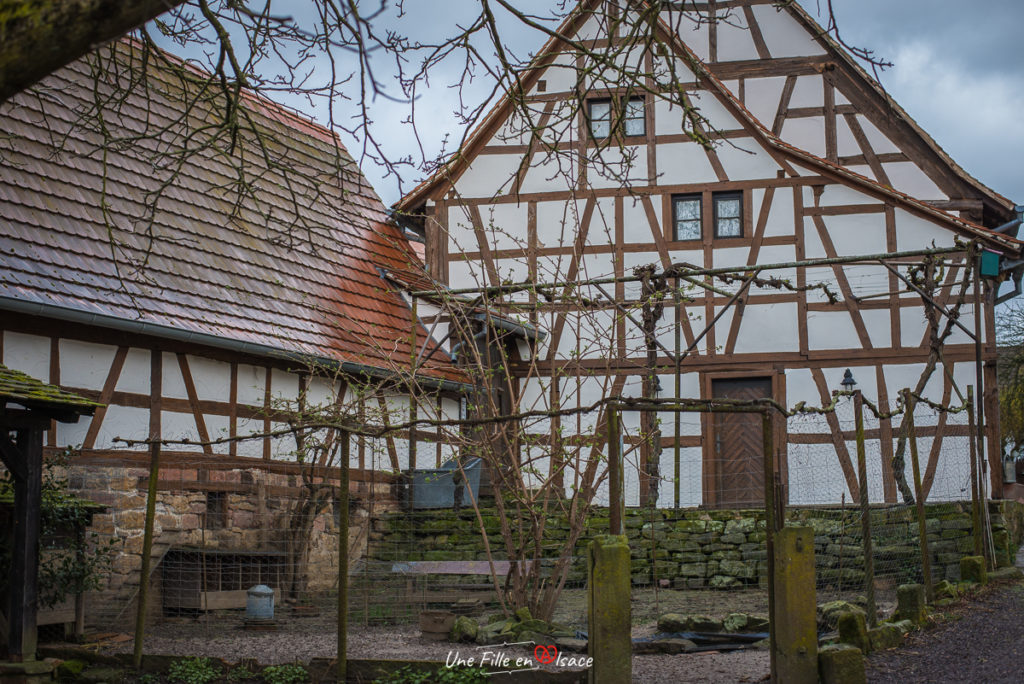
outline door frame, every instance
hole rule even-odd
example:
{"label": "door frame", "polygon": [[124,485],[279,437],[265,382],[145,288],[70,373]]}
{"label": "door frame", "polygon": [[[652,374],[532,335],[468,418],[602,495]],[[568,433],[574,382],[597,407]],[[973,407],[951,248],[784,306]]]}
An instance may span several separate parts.
{"label": "door frame", "polygon": [[[786,382],[785,369],[781,367],[773,367],[761,372],[752,370],[738,371],[701,372],[700,385],[702,398],[706,400],[713,399],[712,388],[714,380],[760,379],[770,379],[772,398],[786,407]],[[701,416],[702,444],[702,507],[711,508],[717,505],[717,474],[714,455],[713,414],[704,412]],[[779,474],[783,487],[786,505],[789,499],[787,449],[787,432],[785,422],[777,414],[773,419],[773,441],[775,457],[775,472]]]}

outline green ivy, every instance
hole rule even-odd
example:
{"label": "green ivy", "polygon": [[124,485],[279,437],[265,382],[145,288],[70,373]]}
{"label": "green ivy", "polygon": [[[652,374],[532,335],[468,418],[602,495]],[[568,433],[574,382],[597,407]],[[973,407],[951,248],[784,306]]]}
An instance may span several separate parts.
{"label": "green ivy", "polygon": [[262,672],[262,679],[268,684],[299,684],[310,680],[309,674],[303,666],[298,664],[284,664],[282,665],[275,665],[266,667]]}
{"label": "green ivy", "polygon": [[[71,596],[91,590],[100,589],[120,541],[116,538],[104,540],[96,533],[84,533],[98,506],[71,494],[66,474],[68,464],[77,451],[69,447],[62,452],[46,459],[43,465],[41,488],[40,525],[41,552],[38,573],[39,603],[43,608],[62,603]],[[0,538],[0,576],[8,575],[12,551],[9,538]],[[12,474],[6,470],[0,478],[0,501],[13,500],[14,483]]]}
{"label": "green ivy", "polygon": [[168,669],[168,681],[173,682],[180,682],[184,684],[208,684],[220,678],[220,673],[209,658],[188,657],[179,660],[173,661]]}
{"label": "green ivy", "polygon": [[435,671],[422,670],[406,666],[384,677],[374,680],[374,684],[480,684],[492,681],[485,672],[477,668],[463,668],[459,667],[453,668],[442,667]]}

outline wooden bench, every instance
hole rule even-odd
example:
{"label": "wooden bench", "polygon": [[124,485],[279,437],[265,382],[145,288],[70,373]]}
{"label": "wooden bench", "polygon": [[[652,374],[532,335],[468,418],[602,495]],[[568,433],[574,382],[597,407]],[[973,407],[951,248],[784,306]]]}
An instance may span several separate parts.
{"label": "wooden bench", "polygon": [[[494,583],[490,581],[491,563],[483,560],[471,561],[410,561],[393,563],[391,569],[392,574],[406,577],[405,585],[407,596],[411,599],[417,596],[416,583],[417,578],[423,578],[422,595],[426,595],[428,591],[441,590],[441,595],[431,594],[430,603],[456,602],[466,597],[460,593],[445,595],[443,591],[495,591]],[[456,577],[487,576],[489,581],[482,583],[438,583],[427,586],[425,582],[426,576],[439,575]],[[493,565],[494,571],[499,579],[499,584],[503,584],[512,567],[512,562],[505,560],[494,560]]]}

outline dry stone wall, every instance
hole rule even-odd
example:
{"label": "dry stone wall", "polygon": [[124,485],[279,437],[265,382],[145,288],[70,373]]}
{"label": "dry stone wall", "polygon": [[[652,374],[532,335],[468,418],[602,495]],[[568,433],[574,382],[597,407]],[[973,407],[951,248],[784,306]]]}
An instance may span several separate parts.
{"label": "dry stone wall", "polygon": [[[666,579],[675,588],[704,588],[727,589],[767,585],[767,561],[765,525],[763,511],[678,509],[668,510],[628,509],[624,524],[630,542],[633,586],[642,586]],[[486,559],[476,516],[471,510],[455,511],[394,512],[374,519],[367,559],[381,563],[426,560],[462,561]],[[816,575],[820,586],[856,587],[864,581],[860,511],[848,507],[844,509],[789,509],[787,523],[811,526],[815,533]],[[915,508],[903,506],[871,510],[876,578],[890,578],[895,585],[920,580],[919,542]],[[928,504],[926,508],[927,529],[934,579],[959,579],[960,558],[974,553],[970,502]],[[1024,507],[1014,501],[990,502],[996,550],[1006,564],[1024,537]],[[596,509],[587,521],[587,530],[573,553],[578,559],[569,575],[569,583],[585,582],[584,553],[590,536],[608,532],[607,509]],[[498,518],[494,509],[483,509],[481,517],[496,559],[506,559]],[[569,530],[563,520],[553,516],[547,521],[548,553],[544,563],[550,566]]]}

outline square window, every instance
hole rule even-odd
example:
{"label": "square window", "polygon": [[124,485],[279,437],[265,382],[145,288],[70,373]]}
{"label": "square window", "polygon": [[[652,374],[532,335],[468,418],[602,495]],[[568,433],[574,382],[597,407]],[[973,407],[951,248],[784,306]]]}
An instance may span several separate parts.
{"label": "square window", "polygon": [[611,100],[593,100],[588,103],[589,109],[588,114],[590,130],[592,137],[600,139],[609,137],[611,134],[612,113]]}
{"label": "square window", "polygon": [[624,131],[626,136],[641,136],[645,135],[645,102],[643,98],[631,98],[625,101],[624,110]]}
{"label": "square window", "polygon": [[226,526],[228,514],[227,499],[227,493],[222,491],[208,491],[206,494],[206,511],[204,528],[209,530],[224,529]]}
{"label": "square window", "polygon": [[742,192],[721,192],[713,194],[715,237],[723,238],[742,237]]}
{"label": "square window", "polygon": [[693,194],[673,196],[674,239],[678,241],[689,240],[701,240],[702,204],[701,194]]}

